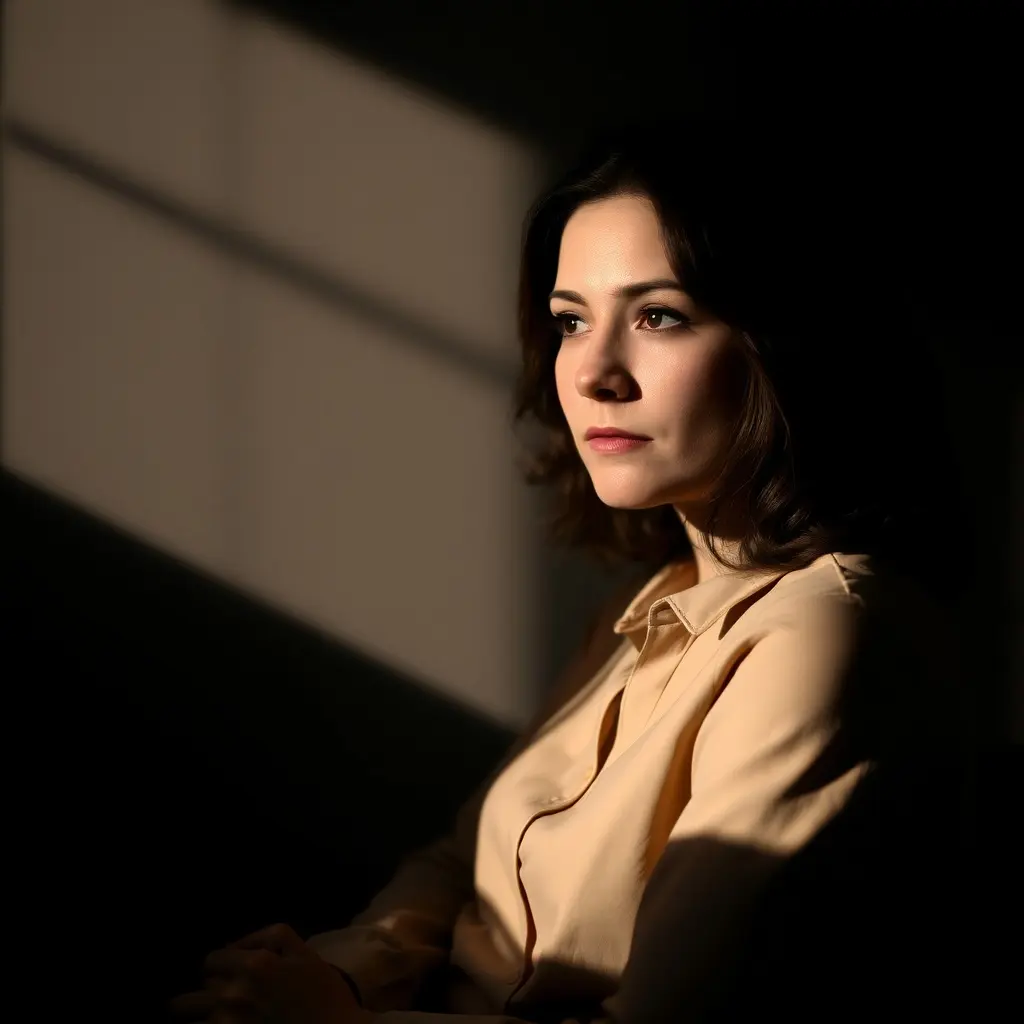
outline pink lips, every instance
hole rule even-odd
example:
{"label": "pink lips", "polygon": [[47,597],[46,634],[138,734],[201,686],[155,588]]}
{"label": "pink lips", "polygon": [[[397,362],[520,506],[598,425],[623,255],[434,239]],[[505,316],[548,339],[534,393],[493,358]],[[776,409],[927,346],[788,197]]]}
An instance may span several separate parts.
{"label": "pink lips", "polygon": [[647,438],[629,437],[620,434],[616,435],[597,435],[589,438],[588,443],[592,450],[607,453],[617,453],[630,451],[641,447],[651,441]]}
{"label": "pink lips", "polygon": [[585,438],[593,451],[612,453],[626,452],[641,447],[651,440],[647,436],[633,434],[612,427],[591,427],[586,431]]}

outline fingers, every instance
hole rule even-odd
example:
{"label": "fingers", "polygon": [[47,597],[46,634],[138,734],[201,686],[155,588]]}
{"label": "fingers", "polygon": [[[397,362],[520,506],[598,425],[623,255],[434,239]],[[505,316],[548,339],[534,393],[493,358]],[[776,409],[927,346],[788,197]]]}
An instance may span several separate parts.
{"label": "fingers", "polygon": [[204,959],[203,972],[207,979],[205,991],[188,993],[177,997],[170,1002],[169,1009],[174,1018],[185,1021],[213,1021],[219,1014],[226,1021],[240,1019],[250,1010],[250,986],[270,977],[285,955],[306,952],[306,945],[293,929],[282,923],[247,935],[223,949],[213,951]]}
{"label": "fingers", "polygon": [[255,1020],[256,1013],[254,997],[245,979],[238,979],[228,982],[218,981],[207,984],[207,990],[183,994],[169,1001],[168,1008],[173,1019],[180,1021],[233,1024]]}
{"label": "fingers", "polygon": [[298,952],[306,947],[302,938],[288,924],[278,923],[249,934],[240,939],[228,944],[227,949],[267,949],[282,955],[292,952]]}
{"label": "fingers", "polygon": [[173,1017],[183,1021],[205,1021],[222,1012],[239,1013],[248,1012],[252,1006],[252,997],[245,982],[218,982],[208,983],[205,990],[187,993],[176,997],[169,1002],[168,1007]]}
{"label": "fingers", "polygon": [[255,976],[263,974],[272,970],[280,958],[276,953],[264,948],[242,949],[229,948],[215,951],[206,957],[203,967],[204,974],[223,977],[229,977],[241,974]]}

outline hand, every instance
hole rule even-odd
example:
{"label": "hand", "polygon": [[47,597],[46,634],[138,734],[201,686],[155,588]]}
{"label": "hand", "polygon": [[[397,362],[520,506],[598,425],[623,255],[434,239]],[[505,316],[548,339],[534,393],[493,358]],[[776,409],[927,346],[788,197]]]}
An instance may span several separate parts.
{"label": "hand", "polygon": [[249,935],[208,956],[204,964],[206,983],[204,990],[180,996],[171,1002],[172,1013],[190,1020],[203,1020],[211,1024],[368,1024],[376,1015],[359,1006],[348,984],[334,968],[312,951],[289,926],[278,924]]}

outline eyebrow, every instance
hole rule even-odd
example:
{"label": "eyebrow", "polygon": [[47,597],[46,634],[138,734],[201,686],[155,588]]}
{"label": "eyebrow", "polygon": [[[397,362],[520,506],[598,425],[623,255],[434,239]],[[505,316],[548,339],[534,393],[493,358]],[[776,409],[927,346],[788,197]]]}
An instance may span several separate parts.
{"label": "eyebrow", "polygon": [[[633,298],[650,291],[663,288],[673,289],[685,293],[679,282],[673,279],[659,279],[643,282],[639,282],[622,286],[613,293],[615,297]],[[549,300],[560,298],[583,305],[588,305],[582,295],[572,290],[556,289],[550,293]]]}

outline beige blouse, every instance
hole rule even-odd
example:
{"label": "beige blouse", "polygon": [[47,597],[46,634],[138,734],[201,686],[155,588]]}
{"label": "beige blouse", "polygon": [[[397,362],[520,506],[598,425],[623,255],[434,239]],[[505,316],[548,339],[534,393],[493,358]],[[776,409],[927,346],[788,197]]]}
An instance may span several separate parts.
{"label": "beige blouse", "polygon": [[[348,927],[309,940],[320,955],[349,973],[383,1024],[437,1024],[459,1012],[469,1024],[536,1019],[574,1021],[591,1014],[624,1024],[684,1019],[699,1011],[715,972],[775,867],[815,836],[842,808],[872,765],[868,756],[842,756],[848,694],[867,684],[892,702],[892,718],[908,663],[917,687],[930,688],[946,669],[933,641],[937,621],[919,593],[896,579],[879,583],[866,556],[830,553],[803,570],[717,576],[695,585],[694,563],[671,563],[649,580],[614,624],[614,652],[538,728],[528,731],[460,813],[451,833],[406,860],[390,883]],[[416,1008],[419,989],[440,968],[454,977],[441,1014]]]}

